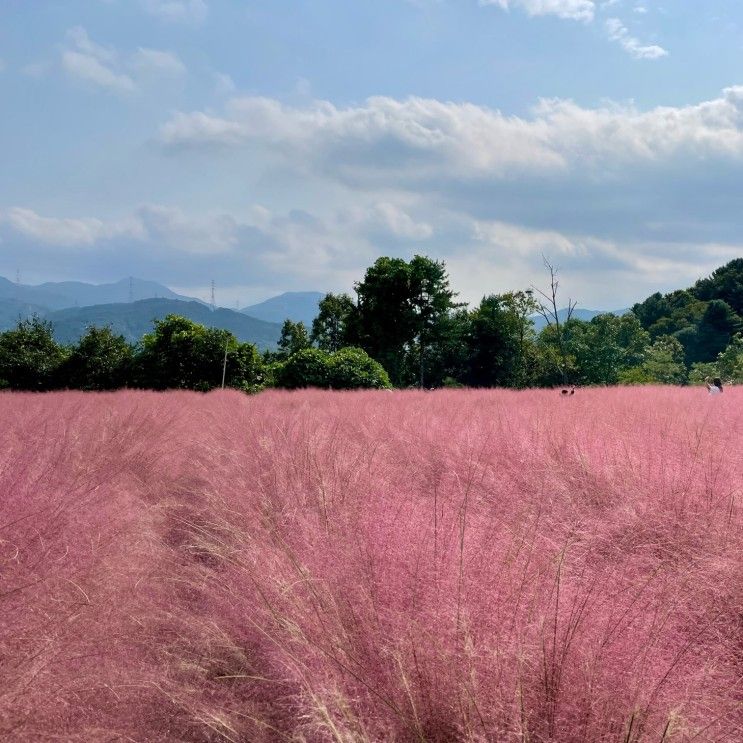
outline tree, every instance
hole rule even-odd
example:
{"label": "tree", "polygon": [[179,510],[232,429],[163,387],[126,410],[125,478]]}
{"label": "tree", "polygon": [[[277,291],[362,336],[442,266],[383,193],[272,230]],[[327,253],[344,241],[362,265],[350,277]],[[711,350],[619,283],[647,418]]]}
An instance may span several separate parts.
{"label": "tree", "polygon": [[134,349],[121,335],[114,334],[109,327],[99,328],[91,326],[73,348],[60,369],[60,376],[64,386],[85,390],[106,390],[117,389],[126,385],[131,378]]}
{"label": "tree", "polygon": [[603,314],[596,316],[586,323],[574,321],[569,344],[571,353],[575,358],[580,383],[612,385],[618,382],[623,371],[642,364],[649,342],[649,335],[641,326],[638,318],[631,313],[621,316]]}
{"label": "tree", "polygon": [[739,317],[743,317],[743,258],[738,258],[715,270],[710,277],[698,281],[692,290],[699,299],[707,301],[717,299],[725,301]]}
{"label": "tree", "polygon": [[19,321],[16,328],[0,333],[0,381],[11,389],[43,391],[51,389],[57,385],[59,369],[65,358],[65,350],[54,341],[52,325],[36,316]]}
{"label": "tree", "polygon": [[659,338],[648,348],[641,368],[649,381],[662,384],[682,384],[686,378],[686,369],[683,362],[684,358],[684,350],[681,344],[677,339],[670,336],[664,336]]}
{"label": "tree", "polygon": [[527,345],[533,345],[534,331],[530,316],[537,310],[537,304],[531,295],[525,292],[518,292],[486,296],[469,317],[467,382],[475,387],[504,386],[523,386],[527,379]]}
{"label": "tree", "polygon": [[550,279],[550,285],[547,291],[532,287],[532,290],[537,292],[541,298],[537,303],[537,311],[544,319],[548,327],[552,328],[559,352],[560,362],[560,371],[563,384],[567,383],[569,375],[567,341],[570,322],[577,303],[569,298],[564,318],[561,323],[560,313],[558,306],[558,298],[559,282],[557,278],[558,271],[543,255],[543,262],[548,271]]}
{"label": "tree", "polygon": [[221,386],[223,369],[225,373],[225,385],[239,389],[254,390],[263,383],[263,371],[261,358],[252,344],[240,343],[229,331],[213,328],[207,328],[181,316],[171,314],[160,320],[156,320],[154,332],[144,335],[136,360],[136,383],[144,388],[165,389],[189,389],[205,391]]}
{"label": "tree", "polygon": [[716,363],[718,375],[726,381],[739,383],[743,383],[743,335],[737,334],[731,341],[724,351],[719,354]]}
{"label": "tree", "polygon": [[350,296],[346,294],[337,294],[328,293],[318,304],[319,311],[312,324],[310,341],[323,351],[335,352],[355,341],[354,334],[357,308]]}
{"label": "tree", "polygon": [[304,349],[309,348],[311,344],[307,329],[303,322],[294,322],[288,319],[283,322],[280,338],[278,342],[279,354],[280,358],[286,358]]}
{"label": "tree", "polygon": [[325,388],[329,386],[329,368],[330,354],[319,349],[311,348],[305,348],[293,354],[284,362],[280,364],[276,370],[275,379],[276,386],[288,389],[297,389],[310,387]]}
{"label": "tree", "polygon": [[366,271],[364,279],[355,285],[357,296],[357,335],[360,346],[385,367],[396,386],[413,383],[426,384],[428,361],[440,357],[441,347],[446,342],[449,316],[459,306],[453,300],[454,294],[450,287],[444,263],[416,255],[409,263],[402,259],[384,257],[379,259]]}
{"label": "tree", "polygon": [[328,384],[334,389],[389,389],[391,385],[388,374],[381,365],[360,348],[347,347],[337,351],[331,355],[328,361]]}
{"label": "tree", "polygon": [[698,326],[697,332],[695,361],[708,362],[714,361],[717,357],[729,344],[736,333],[743,329],[743,323],[728,303],[719,299],[713,299],[708,303]]}

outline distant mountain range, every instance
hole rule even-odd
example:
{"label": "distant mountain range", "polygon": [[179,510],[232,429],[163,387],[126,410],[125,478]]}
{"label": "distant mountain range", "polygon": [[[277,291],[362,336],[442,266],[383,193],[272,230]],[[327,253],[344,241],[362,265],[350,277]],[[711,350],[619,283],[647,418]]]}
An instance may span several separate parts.
{"label": "distant mountain range", "polygon": [[[625,314],[631,310],[625,309],[611,311],[605,310],[593,310],[576,308],[572,314],[572,319],[581,320],[586,322],[601,314],[611,314],[620,316]],[[531,316],[535,330],[538,332],[548,324],[541,315],[536,314]],[[568,312],[568,308],[558,309],[558,317],[561,323],[566,320]]]}
{"label": "distant mountain range", "polygon": [[[133,278],[107,284],[95,285],[82,282],[49,282],[38,285],[23,285],[0,277],[0,331],[14,327],[19,319],[38,315],[53,323],[55,336],[60,343],[76,342],[90,325],[107,326],[134,342],[153,328],[153,319],[160,319],[171,313],[182,315],[207,326],[228,329],[241,340],[254,343],[261,349],[274,348],[280,336],[281,324],[287,319],[305,324],[309,330],[318,312],[318,304],[325,294],[316,291],[288,292],[236,311],[218,307],[213,313],[207,304],[198,299],[178,294],[160,283]],[[573,318],[586,321],[607,311],[575,308]],[[535,314],[532,318],[537,332],[546,325],[544,318]],[[567,317],[567,307],[558,312],[561,322]],[[623,309],[611,312],[620,316],[629,310]]]}
{"label": "distant mountain range", "polygon": [[238,311],[220,308],[212,312],[207,304],[198,299],[178,294],[160,283],[133,278],[107,284],[95,285],[82,282],[49,282],[38,285],[19,284],[0,276],[0,332],[13,327],[22,319],[37,315],[53,323],[56,340],[65,343],[75,343],[90,325],[108,326],[133,342],[152,329],[154,319],[160,319],[170,313],[180,314],[207,326],[228,329],[242,341],[254,342],[260,349],[274,348],[280,336],[281,325],[285,319],[304,322],[309,329],[318,311],[318,302],[324,295],[320,292],[289,292]]}
{"label": "distant mountain range", "polygon": [[176,300],[197,301],[193,298],[176,294],[165,286],[156,282],[143,280],[135,278],[122,280],[114,283],[97,285],[80,282],[49,282],[38,285],[27,285],[12,282],[0,276],[0,300],[10,300],[55,310],[78,306],[82,307],[103,304],[126,303],[143,299],[160,298]]}
{"label": "distant mountain range", "polygon": [[325,295],[320,292],[287,292],[259,303],[240,309],[242,313],[261,319],[268,322],[283,323],[287,318],[295,322],[303,322],[309,330],[315,317],[318,313],[318,303]]}
{"label": "distant mountain range", "polygon": [[128,303],[116,303],[64,309],[48,313],[44,317],[53,324],[55,338],[61,343],[75,343],[90,326],[110,326],[114,332],[123,335],[129,342],[134,342],[153,329],[155,319],[161,319],[170,314],[178,314],[205,326],[229,330],[241,341],[254,343],[260,350],[275,348],[280,336],[281,325],[260,320],[232,310],[219,308],[212,312],[208,306],[200,302],[166,299],[147,299]]}

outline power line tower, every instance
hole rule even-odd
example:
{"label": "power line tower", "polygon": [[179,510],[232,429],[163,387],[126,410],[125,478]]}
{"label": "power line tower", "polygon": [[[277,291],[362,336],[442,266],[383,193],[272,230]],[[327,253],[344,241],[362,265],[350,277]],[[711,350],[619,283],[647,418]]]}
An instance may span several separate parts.
{"label": "power line tower", "polygon": [[215,282],[213,279],[211,282],[211,299],[210,304],[211,310],[213,313],[216,309],[215,292]]}
{"label": "power line tower", "polygon": [[128,300],[131,304],[134,300],[133,299],[133,277],[129,276],[129,280]]}

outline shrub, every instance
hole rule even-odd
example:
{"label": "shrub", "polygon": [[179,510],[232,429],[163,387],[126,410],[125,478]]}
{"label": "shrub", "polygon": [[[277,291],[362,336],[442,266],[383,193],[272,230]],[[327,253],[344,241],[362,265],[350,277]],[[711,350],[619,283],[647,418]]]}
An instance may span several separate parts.
{"label": "shrub", "polygon": [[294,353],[282,364],[276,368],[276,385],[288,389],[294,389],[312,387],[323,388],[329,385],[329,364],[330,356],[326,352],[312,348],[307,348]]}
{"label": "shrub", "polygon": [[328,358],[328,384],[335,389],[387,389],[392,387],[389,378],[383,367],[360,348],[346,347],[335,352]]}

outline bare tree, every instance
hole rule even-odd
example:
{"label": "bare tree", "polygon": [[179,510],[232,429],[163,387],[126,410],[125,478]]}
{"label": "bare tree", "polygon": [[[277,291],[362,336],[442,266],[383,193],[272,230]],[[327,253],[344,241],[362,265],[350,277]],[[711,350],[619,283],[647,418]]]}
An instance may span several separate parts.
{"label": "bare tree", "polygon": [[559,286],[558,269],[549,262],[543,254],[543,262],[549,274],[550,282],[549,288],[545,291],[533,286],[531,291],[537,293],[542,299],[536,298],[537,308],[537,313],[544,319],[548,326],[554,329],[556,335],[561,362],[560,370],[564,384],[568,384],[567,373],[567,348],[566,327],[570,320],[578,302],[568,299],[565,317],[561,322],[558,306],[558,292]]}

